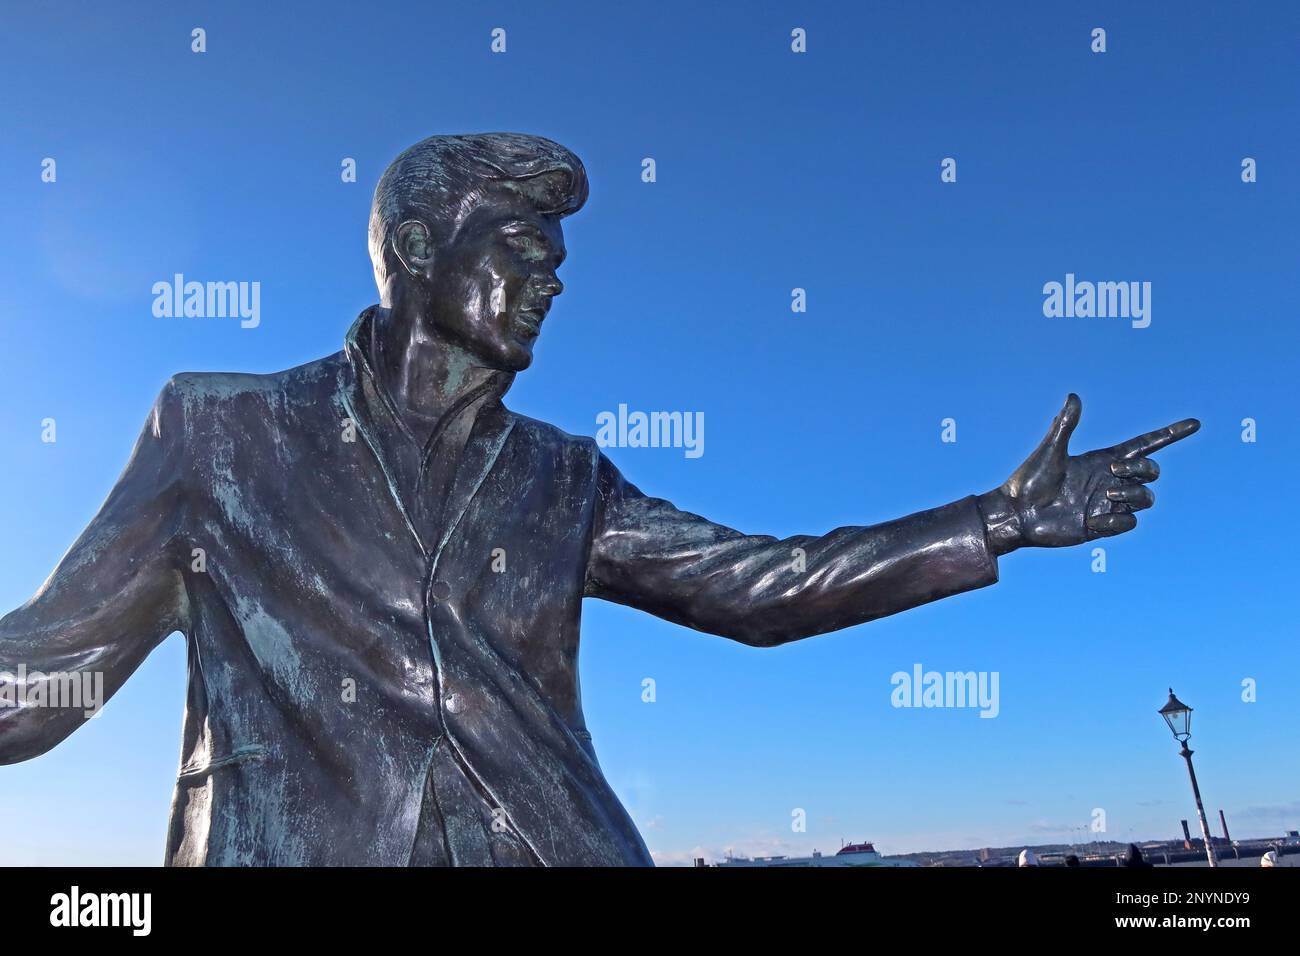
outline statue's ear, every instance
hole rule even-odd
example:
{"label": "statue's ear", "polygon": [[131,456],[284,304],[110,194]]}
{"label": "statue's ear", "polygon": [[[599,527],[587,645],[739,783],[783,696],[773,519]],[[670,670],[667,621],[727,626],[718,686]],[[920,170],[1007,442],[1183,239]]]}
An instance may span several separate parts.
{"label": "statue's ear", "polygon": [[427,226],[419,220],[408,220],[401,223],[394,232],[393,239],[394,251],[408,272],[416,276],[425,274],[434,252],[432,236]]}

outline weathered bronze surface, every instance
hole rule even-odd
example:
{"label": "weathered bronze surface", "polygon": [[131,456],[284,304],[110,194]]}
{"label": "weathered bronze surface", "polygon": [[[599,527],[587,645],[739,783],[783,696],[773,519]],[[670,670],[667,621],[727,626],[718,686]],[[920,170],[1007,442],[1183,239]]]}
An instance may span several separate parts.
{"label": "weathered bronze surface", "polygon": [[[582,712],[577,667],[582,598],[604,598],[749,645],[772,646],[871,620],[997,581],[997,556],[1023,546],[1061,547],[1131,530],[1159,472],[1147,455],[1200,427],[1189,419],[1109,448],[1071,457],[1066,447],[1081,410],[1072,394],[1041,444],[1001,488],[879,525],[783,539],[742,534],[646,495],[625,480],[595,442],[506,410],[501,397],[524,368],[560,283],[556,273],[565,255],[561,219],[584,204],[588,182],[578,157],[549,140],[514,133],[430,138],[402,154],[380,180],[369,227],[381,303],[359,316],[339,353],[275,375],[180,373],[163,388],[123,475],[92,522],[32,601],[0,619],[0,672],[102,672],[110,695],[173,630],[188,638],[189,682],[182,748],[166,854],[168,864],[617,865],[651,863],[642,838],[601,773]],[[41,755],[81,725],[82,710],[28,706],[0,710],[0,763]],[[194,571],[194,549],[204,549],[206,569]]]}

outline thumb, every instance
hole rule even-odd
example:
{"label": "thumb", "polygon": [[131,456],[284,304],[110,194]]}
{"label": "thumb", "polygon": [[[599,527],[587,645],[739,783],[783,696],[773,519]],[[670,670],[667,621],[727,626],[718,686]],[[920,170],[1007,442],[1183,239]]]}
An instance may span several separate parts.
{"label": "thumb", "polygon": [[1045,448],[1050,448],[1064,454],[1068,448],[1068,443],[1080,419],[1082,407],[1080,398],[1074,393],[1070,393],[1067,397],[1065,403],[1053,422],[1043,443]]}

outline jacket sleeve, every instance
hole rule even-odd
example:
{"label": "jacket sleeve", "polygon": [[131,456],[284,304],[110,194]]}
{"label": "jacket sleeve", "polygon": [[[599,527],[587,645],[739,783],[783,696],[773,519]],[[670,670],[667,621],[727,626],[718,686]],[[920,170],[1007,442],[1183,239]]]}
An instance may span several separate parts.
{"label": "jacket sleeve", "polygon": [[680,510],[665,500],[646,496],[624,478],[602,453],[597,452],[597,496],[585,594],[641,609],[673,622],[756,646],[773,646],[865,622],[998,581],[996,559],[987,548],[984,525],[974,496],[875,526],[840,528],[821,536],[800,535],[786,538],[747,535]]}
{"label": "jacket sleeve", "polygon": [[0,764],[14,763],[43,753],[73,732],[87,717],[87,696],[72,685],[93,691],[94,681],[102,681],[100,703],[112,696],[154,647],[173,631],[186,628],[187,607],[174,540],[180,520],[182,411],[171,381],[158,398],[122,475],[96,515],[32,599],[0,619]]}

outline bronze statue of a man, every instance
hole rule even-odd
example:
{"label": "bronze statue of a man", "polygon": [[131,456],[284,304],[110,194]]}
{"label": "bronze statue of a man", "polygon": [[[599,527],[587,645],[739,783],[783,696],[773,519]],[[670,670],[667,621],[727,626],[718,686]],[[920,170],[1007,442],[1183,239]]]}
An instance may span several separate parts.
{"label": "bronze statue of a man", "polygon": [[604,598],[750,645],[772,646],[861,623],[997,581],[997,557],[1022,546],[1061,547],[1131,530],[1159,471],[1148,454],[1197,430],[1193,419],[1078,457],[1066,450],[1081,407],[1072,394],[1041,444],[1001,488],[885,523],[784,539],[742,534],[644,494],[627,482],[594,442],[506,410],[501,398],[526,367],[555,295],[565,251],[560,219],[582,207],[589,187],[580,159],[552,141],[516,133],[429,137],[401,154],[378,182],[370,222],[370,250],[382,301],[360,315],[337,354],[276,374],[176,374],[161,391],[125,470],[102,508],[33,599],[0,620],[0,673],[26,668],[25,706],[0,707],[0,764],[27,759],[49,750],[85,720],[83,710],[30,705],[41,682],[94,671],[110,696],[164,637],[181,630],[188,641],[188,697],[166,856],[169,865],[650,865],[643,840],[603,776],[582,714],[577,667],[582,598]]}

